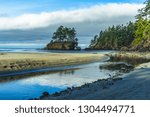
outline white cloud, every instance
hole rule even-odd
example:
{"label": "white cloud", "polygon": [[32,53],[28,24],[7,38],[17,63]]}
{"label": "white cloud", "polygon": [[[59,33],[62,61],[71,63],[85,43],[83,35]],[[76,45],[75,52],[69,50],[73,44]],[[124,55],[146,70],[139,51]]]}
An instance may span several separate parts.
{"label": "white cloud", "polygon": [[103,4],[96,5],[86,8],[82,8],[74,10],[68,10],[70,11],[64,10],[53,12],[43,12],[39,14],[25,14],[15,17],[0,17],[0,30],[8,30],[19,29],[23,30],[26,29],[30,29],[46,27],[53,25],[64,24],[72,24],[88,22],[92,23],[98,22],[103,24],[106,22],[118,21],[120,18],[120,20],[124,18],[126,20],[132,20],[136,14],[138,9],[144,6],[141,4],[133,4],[125,3],[119,4],[112,3],[108,4]]}

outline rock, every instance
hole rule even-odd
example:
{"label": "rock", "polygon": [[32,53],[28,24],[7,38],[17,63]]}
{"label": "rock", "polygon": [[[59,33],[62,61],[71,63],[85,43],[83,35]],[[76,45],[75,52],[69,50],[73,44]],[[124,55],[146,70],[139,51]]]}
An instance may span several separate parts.
{"label": "rock", "polygon": [[148,40],[143,40],[138,44],[130,48],[131,51],[135,51],[144,52],[149,52],[150,50],[150,39],[146,39]]}
{"label": "rock", "polygon": [[121,77],[117,77],[113,78],[113,81],[118,81],[124,79]]}
{"label": "rock", "polygon": [[91,50],[91,48],[86,48],[83,50]]}
{"label": "rock", "polygon": [[47,92],[43,92],[43,94],[41,95],[45,96],[49,96],[49,93]]}
{"label": "rock", "polygon": [[[76,43],[72,41],[68,42],[70,41],[65,41],[67,42],[50,42],[45,49],[50,50],[74,50],[76,46]],[[78,47],[78,49],[79,49],[79,48]]]}
{"label": "rock", "polygon": [[124,51],[129,51],[129,47],[123,47],[119,50]]}
{"label": "rock", "polygon": [[76,46],[76,50],[81,50],[81,47],[78,46],[77,48]]}
{"label": "rock", "polygon": [[134,66],[121,62],[117,62],[119,63],[111,63],[101,66],[100,65],[100,69],[114,70],[119,70],[121,72],[128,72],[134,69]]}
{"label": "rock", "polygon": [[43,92],[41,96],[40,97],[41,100],[43,98],[49,96],[49,93],[47,92]]}

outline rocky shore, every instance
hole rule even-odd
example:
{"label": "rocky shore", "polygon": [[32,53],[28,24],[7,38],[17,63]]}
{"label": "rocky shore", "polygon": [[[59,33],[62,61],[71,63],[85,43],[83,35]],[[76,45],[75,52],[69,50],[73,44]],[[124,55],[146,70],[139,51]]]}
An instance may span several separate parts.
{"label": "rocky shore", "polygon": [[[69,88],[66,90],[59,93],[56,93],[52,95],[43,95],[38,99],[49,100],[90,100],[131,100],[149,100],[150,98],[150,90],[149,92],[150,87],[149,82],[150,84],[150,71],[149,73],[150,68],[146,68],[148,69],[140,69],[136,70],[125,76],[120,76],[122,77],[115,78],[115,80],[111,79],[103,80],[99,80],[90,84],[87,84],[80,87],[73,88]],[[140,75],[143,74],[144,72],[144,75]]]}
{"label": "rocky shore", "polygon": [[[121,73],[116,74],[116,76],[111,77],[107,79],[103,79],[96,81],[92,83],[86,84],[79,87],[72,87],[60,92],[56,92],[55,94],[50,95],[46,92],[45,92],[38,98],[36,99],[49,100],[80,100],[84,99],[82,100],[105,99],[115,99],[119,100],[119,99],[123,100],[127,99],[129,100],[134,99],[132,100],[143,99],[150,99],[150,84],[149,86],[150,80],[150,71],[149,73],[150,67],[150,53],[134,53],[120,52],[120,53],[108,55],[111,57],[118,58],[115,60],[125,60],[129,61],[133,59],[135,62],[136,60],[138,61],[133,64],[135,68],[134,71],[123,74]],[[116,59],[112,59],[110,60],[114,60]]]}
{"label": "rocky shore", "polygon": [[145,52],[120,52],[116,54],[112,54],[108,55],[110,57],[110,61],[117,62],[115,61],[119,62],[117,61],[123,61],[134,65],[138,65],[143,63],[150,62],[150,53],[148,52],[143,53]]}
{"label": "rocky shore", "polygon": [[76,43],[74,42],[52,42],[48,44],[44,49],[49,50],[75,50],[76,45],[75,47]]}

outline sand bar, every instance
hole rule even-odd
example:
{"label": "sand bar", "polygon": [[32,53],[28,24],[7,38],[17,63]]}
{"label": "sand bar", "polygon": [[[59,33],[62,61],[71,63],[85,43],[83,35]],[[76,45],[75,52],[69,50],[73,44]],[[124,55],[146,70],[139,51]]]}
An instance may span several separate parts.
{"label": "sand bar", "polygon": [[0,53],[0,72],[11,71],[27,70],[34,69],[42,68],[53,67],[61,66],[72,65],[85,63],[94,62],[102,60],[106,57],[104,54],[86,53]]}

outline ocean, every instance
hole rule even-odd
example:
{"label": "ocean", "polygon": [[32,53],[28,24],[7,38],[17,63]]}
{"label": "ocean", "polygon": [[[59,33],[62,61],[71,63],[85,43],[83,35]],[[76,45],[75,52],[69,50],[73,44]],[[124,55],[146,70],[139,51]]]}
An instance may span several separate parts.
{"label": "ocean", "polygon": [[[10,34],[4,33],[6,34],[0,33],[0,52],[13,52],[32,51],[36,51],[41,49],[45,47],[50,41],[51,40],[51,36],[49,35],[22,35],[22,36],[18,34],[19,35],[15,34]],[[77,37],[79,40],[79,46],[83,49],[89,46],[90,42],[90,41],[92,38],[92,36],[79,36]]]}

